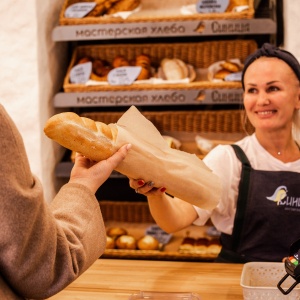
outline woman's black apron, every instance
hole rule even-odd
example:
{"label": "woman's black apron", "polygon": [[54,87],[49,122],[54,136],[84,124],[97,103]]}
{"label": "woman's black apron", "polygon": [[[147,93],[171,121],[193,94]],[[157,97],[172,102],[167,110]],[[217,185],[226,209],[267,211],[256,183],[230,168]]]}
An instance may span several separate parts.
{"label": "woman's black apron", "polygon": [[242,149],[236,145],[232,145],[238,158],[242,163],[242,170],[237,203],[237,207],[232,235],[221,233],[221,239],[222,249],[219,256],[216,261],[221,262],[227,262],[244,263],[252,261],[282,261],[283,258],[289,255],[289,249],[291,244],[300,238],[300,173],[285,171],[268,171],[256,170],[252,168],[248,159]]}

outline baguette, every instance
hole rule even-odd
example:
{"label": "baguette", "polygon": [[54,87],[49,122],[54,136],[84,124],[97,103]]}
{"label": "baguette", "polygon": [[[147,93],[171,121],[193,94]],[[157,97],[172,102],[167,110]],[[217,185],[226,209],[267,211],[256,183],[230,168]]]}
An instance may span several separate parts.
{"label": "baguette", "polygon": [[65,112],[52,116],[46,123],[44,129],[46,136],[55,141],[66,148],[79,153],[87,157],[92,160],[97,161],[105,160],[115,153],[118,149],[116,145],[116,140],[118,132],[118,127],[114,124],[107,124],[100,122],[96,122],[92,119],[81,117],[75,113],[71,112]]}

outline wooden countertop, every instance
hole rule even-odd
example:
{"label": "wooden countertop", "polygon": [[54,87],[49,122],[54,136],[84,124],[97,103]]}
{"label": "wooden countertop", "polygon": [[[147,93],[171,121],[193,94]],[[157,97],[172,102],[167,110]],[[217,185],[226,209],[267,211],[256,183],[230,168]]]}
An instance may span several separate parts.
{"label": "wooden countertop", "polygon": [[55,300],[97,300],[101,299],[106,300],[127,300],[131,294],[140,291],[179,292],[193,292],[198,294],[202,300],[232,300],[243,299],[242,287],[240,285],[240,280],[243,264],[222,264],[216,263],[194,262],[157,261],[137,260],[102,259],[97,260],[89,269],[63,291],[48,299]]}

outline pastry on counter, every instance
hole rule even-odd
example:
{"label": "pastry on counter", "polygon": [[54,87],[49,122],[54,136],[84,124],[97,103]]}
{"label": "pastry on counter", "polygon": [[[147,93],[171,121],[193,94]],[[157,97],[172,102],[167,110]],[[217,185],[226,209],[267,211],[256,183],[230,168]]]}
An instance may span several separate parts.
{"label": "pastry on counter", "polygon": [[213,239],[212,239],[208,241],[207,252],[211,254],[218,255],[220,253],[221,249],[221,245],[219,239],[215,238]]}
{"label": "pastry on counter", "polygon": [[154,237],[150,235],[146,235],[144,236],[138,240],[137,245],[138,249],[143,250],[158,250],[159,248],[159,244],[158,240]]}
{"label": "pastry on counter", "polygon": [[196,239],[194,246],[194,252],[201,254],[207,254],[208,239],[206,238],[200,238]]}
{"label": "pastry on counter", "polygon": [[183,240],[180,246],[179,247],[179,251],[184,252],[189,252],[193,251],[195,245],[196,239],[188,236],[186,236]]}
{"label": "pastry on counter", "polygon": [[113,238],[116,238],[123,235],[127,235],[128,234],[127,230],[121,227],[112,227],[108,229],[107,230],[107,236],[109,236]]}
{"label": "pastry on counter", "polygon": [[124,249],[135,250],[137,247],[137,242],[135,238],[133,236],[129,235],[122,235],[118,237],[115,242],[117,248],[120,249]]}
{"label": "pastry on counter", "polygon": [[107,236],[106,239],[106,249],[114,249],[115,247],[115,242],[114,238],[113,238],[109,236]]}

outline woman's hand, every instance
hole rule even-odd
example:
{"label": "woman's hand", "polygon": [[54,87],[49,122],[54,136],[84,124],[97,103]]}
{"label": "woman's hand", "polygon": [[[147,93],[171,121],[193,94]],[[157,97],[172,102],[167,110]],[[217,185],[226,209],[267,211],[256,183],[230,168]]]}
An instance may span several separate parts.
{"label": "woman's hand", "polygon": [[129,183],[130,187],[134,189],[136,193],[142,194],[148,197],[149,196],[154,195],[152,196],[158,195],[156,196],[160,195],[166,191],[166,188],[164,187],[157,188],[153,185],[156,184],[152,181],[145,182],[143,179],[139,179],[135,180],[136,179],[129,178]]}
{"label": "woman's hand", "polygon": [[117,152],[107,159],[99,162],[92,161],[89,159],[79,154],[76,154],[74,167],[72,169],[69,182],[74,183],[79,183],[84,185],[90,189],[94,194],[98,190],[101,185],[107,180],[113,170],[123,161],[132,145],[128,144],[121,147]]}

